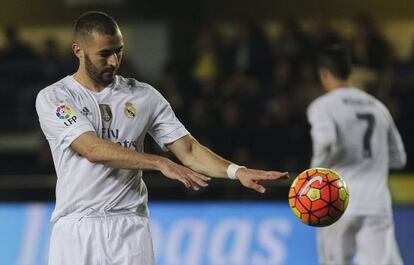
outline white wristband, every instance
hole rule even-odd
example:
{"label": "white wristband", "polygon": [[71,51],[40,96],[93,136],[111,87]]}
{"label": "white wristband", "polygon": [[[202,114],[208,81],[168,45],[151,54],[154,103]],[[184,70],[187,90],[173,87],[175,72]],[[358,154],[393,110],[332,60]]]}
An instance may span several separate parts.
{"label": "white wristband", "polygon": [[227,176],[231,179],[238,179],[238,177],[236,175],[236,171],[240,168],[247,168],[244,166],[240,166],[236,164],[230,164],[227,169]]}

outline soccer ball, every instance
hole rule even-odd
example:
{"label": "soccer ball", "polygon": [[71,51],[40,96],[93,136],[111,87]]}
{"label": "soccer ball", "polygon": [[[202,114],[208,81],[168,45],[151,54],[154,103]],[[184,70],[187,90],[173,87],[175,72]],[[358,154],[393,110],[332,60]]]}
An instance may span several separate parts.
{"label": "soccer ball", "polygon": [[349,191],[345,182],[338,173],[332,170],[323,168],[311,168],[300,173],[296,178],[291,185],[289,193],[289,204],[292,211],[298,219],[307,225],[321,227],[330,225],[337,221],[343,214],[347,207],[349,199]]}

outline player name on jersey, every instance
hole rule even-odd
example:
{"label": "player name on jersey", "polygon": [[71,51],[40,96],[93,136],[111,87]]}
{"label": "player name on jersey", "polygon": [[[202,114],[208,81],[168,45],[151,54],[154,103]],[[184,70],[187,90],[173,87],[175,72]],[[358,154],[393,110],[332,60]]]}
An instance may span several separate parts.
{"label": "player name on jersey", "polygon": [[373,105],[374,103],[373,101],[369,99],[365,99],[349,98],[343,98],[342,101],[344,104],[349,105],[356,105],[360,106],[365,105]]}

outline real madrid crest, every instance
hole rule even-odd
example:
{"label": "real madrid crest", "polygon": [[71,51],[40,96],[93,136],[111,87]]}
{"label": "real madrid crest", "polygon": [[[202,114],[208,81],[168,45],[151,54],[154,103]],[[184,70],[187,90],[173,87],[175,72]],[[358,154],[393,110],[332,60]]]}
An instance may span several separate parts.
{"label": "real madrid crest", "polygon": [[137,111],[131,102],[127,102],[126,104],[125,102],[124,113],[127,117],[132,119],[136,117],[137,113]]}
{"label": "real madrid crest", "polygon": [[107,104],[99,104],[99,106],[102,118],[104,121],[109,122],[112,118],[112,114],[110,106]]}

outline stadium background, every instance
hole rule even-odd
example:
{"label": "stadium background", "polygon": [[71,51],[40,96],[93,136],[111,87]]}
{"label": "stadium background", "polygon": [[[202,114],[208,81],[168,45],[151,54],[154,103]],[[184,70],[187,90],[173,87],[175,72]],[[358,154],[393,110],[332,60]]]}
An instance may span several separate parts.
{"label": "stadium background", "polygon": [[[305,114],[307,104],[322,92],[312,68],[312,57],[317,47],[323,43],[341,40],[352,50],[356,68],[352,82],[383,100],[392,113],[400,130],[408,153],[408,167],[390,177],[394,205],[397,236],[405,264],[414,264],[413,241],[414,194],[413,125],[412,121],[414,92],[414,1],[304,1],[199,1],[65,0],[1,1],[0,21],[0,157],[0,265],[45,264],[49,228],[48,218],[53,205],[55,177],[49,149],[39,129],[33,102],[37,91],[76,70],[76,62],[70,51],[72,25],[77,16],[86,10],[97,9],[110,13],[119,21],[126,43],[126,51],[121,73],[151,83],[170,101],[178,116],[195,137],[222,155],[238,163],[256,167],[290,171],[292,176],[308,167],[311,149]],[[227,265],[306,264],[316,264],[313,229],[300,224],[289,211],[286,198],[289,181],[270,183],[267,194],[260,195],[243,188],[236,182],[215,179],[207,189],[197,193],[185,190],[180,184],[168,180],[153,172],[146,172],[144,179],[149,186],[157,264],[223,264]],[[150,152],[161,152],[149,138],[145,149]]]}

